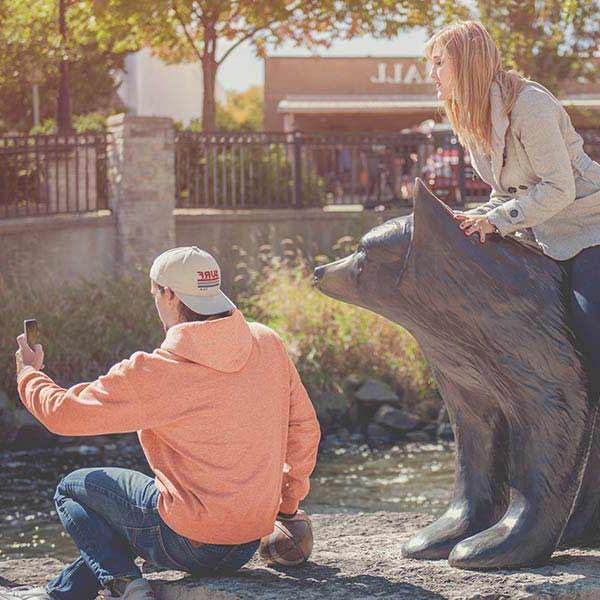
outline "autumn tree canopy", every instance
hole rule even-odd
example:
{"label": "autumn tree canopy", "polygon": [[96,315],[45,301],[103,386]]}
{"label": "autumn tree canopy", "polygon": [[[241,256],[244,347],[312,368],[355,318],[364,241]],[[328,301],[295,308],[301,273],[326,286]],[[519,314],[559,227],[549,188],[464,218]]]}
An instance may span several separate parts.
{"label": "autumn tree canopy", "polygon": [[579,77],[596,79],[597,64],[593,59],[594,52],[598,52],[600,41],[600,29],[599,24],[600,0],[539,0],[533,1],[505,0],[477,0],[476,5],[471,11],[472,17],[479,17],[501,49],[505,64],[517,70],[526,76],[542,83],[557,94],[561,82],[576,81]]}
{"label": "autumn tree canopy", "polygon": [[328,46],[336,39],[348,39],[369,33],[381,36],[390,37],[415,26],[426,26],[441,21],[450,14],[466,14],[460,6],[451,11],[452,3],[424,0],[291,0],[93,0],[99,22],[108,14],[113,19],[118,15],[129,22],[138,36],[141,44],[152,47],[166,61],[197,60],[201,63],[204,79],[203,102],[203,127],[206,132],[216,127],[215,85],[218,69],[241,44],[247,42],[252,44],[258,56],[264,55],[267,45],[276,46],[288,40],[304,47]]}
{"label": "autumn tree canopy", "polygon": [[600,12],[600,0],[440,0],[175,0],[67,0],[68,45],[63,49],[58,32],[57,0],[1,0],[0,10],[0,128],[26,130],[32,126],[32,86],[39,85],[42,119],[54,115],[60,56],[66,56],[69,66],[73,110],[78,114],[112,106],[116,84],[113,70],[122,67],[126,52],[148,46],[166,61],[199,61],[204,75],[204,88],[198,92],[202,102],[204,131],[218,126],[215,98],[215,86],[218,69],[241,44],[250,43],[258,56],[264,55],[267,49],[289,41],[305,48],[328,47],[334,40],[355,38],[366,34],[389,38],[417,26],[433,31],[444,23],[463,18],[481,19],[502,50],[505,64],[544,84],[556,92],[562,82],[584,77],[595,78],[594,52],[598,49],[600,38],[597,16]]}
{"label": "autumn tree canopy", "polygon": [[27,131],[33,126],[32,90],[34,85],[39,85],[40,115],[42,120],[55,116],[60,60],[64,54],[69,66],[72,103],[74,112],[80,114],[110,106],[117,85],[112,74],[113,70],[122,67],[126,51],[134,47],[135,42],[126,23],[108,19],[99,22],[95,20],[91,5],[84,2],[69,2],[66,13],[69,41],[66,48],[62,47],[58,29],[58,2],[54,0],[1,0],[0,5],[0,119],[0,129]]}

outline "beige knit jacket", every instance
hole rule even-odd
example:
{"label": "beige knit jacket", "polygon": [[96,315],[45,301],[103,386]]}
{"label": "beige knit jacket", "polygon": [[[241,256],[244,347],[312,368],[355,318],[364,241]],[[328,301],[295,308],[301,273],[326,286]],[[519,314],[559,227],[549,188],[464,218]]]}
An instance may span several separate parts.
{"label": "beige knit jacket", "polygon": [[528,81],[520,92],[510,115],[504,113],[499,85],[493,83],[491,91],[492,128],[492,153],[488,155],[474,148],[469,149],[473,166],[481,178],[493,188],[488,202],[465,213],[487,216],[503,236],[522,233],[530,228],[536,242],[545,254],[557,260],[567,260],[586,248],[600,244],[600,164],[592,160],[583,150],[583,140],[573,127],[570,118],[558,100],[540,84]]}

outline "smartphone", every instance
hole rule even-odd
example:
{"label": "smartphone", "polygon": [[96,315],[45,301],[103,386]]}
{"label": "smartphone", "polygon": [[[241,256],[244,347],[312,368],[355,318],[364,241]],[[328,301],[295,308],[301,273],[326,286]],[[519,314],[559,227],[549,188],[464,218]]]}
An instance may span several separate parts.
{"label": "smartphone", "polygon": [[34,345],[38,343],[39,339],[39,333],[37,321],[36,319],[25,319],[24,322],[24,331],[26,338],[27,343],[29,347],[33,349]]}

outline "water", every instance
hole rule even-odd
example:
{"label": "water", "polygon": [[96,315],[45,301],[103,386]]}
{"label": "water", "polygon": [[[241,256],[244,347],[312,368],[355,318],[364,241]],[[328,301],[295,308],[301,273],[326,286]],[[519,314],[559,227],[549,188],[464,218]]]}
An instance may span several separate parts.
{"label": "water", "polygon": [[[453,448],[446,444],[412,444],[384,450],[371,450],[365,447],[338,448],[322,456],[311,480],[311,491],[303,506],[308,512],[403,511],[415,511],[439,514],[450,500],[453,477]],[[54,508],[52,499],[56,485],[62,476],[76,468],[96,466],[118,466],[150,472],[135,438],[107,436],[93,445],[70,446],[53,449],[5,452],[0,455],[2,467],[0,474],[0,558],[47,557],[70,560],[76,555],[76,550],[70,539],[63,532]]]}

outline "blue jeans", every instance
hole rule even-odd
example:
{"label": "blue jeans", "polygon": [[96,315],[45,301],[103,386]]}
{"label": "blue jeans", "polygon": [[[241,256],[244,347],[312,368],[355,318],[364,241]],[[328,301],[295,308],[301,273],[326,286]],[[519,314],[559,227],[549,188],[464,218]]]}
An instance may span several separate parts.
{"label": "blue jeans", "polygon": [[571,304],[574,328],[586,357],[588,372],[590,376],[594,398],[600,391],[600,245],[583,250],[571,260]]}
{"label": "blue jeans", "polygon": [[159,493],[152,478],[135,471],[117,468],[80,469],[65,477],[56,488],[55,501],[59,517],[80,551],[80,557],[47,585],[47,592],[58,600],[94,600],[100,589],[108,587],[114,579],[125,577],[139,578],[142,574],[133,560],[137,555],[162,568],[184,571],[197,575],[235,571],[249,561],[258,547],[259,540],[237,545],[194,544],[168,527],[159,515],[157,508]]}

